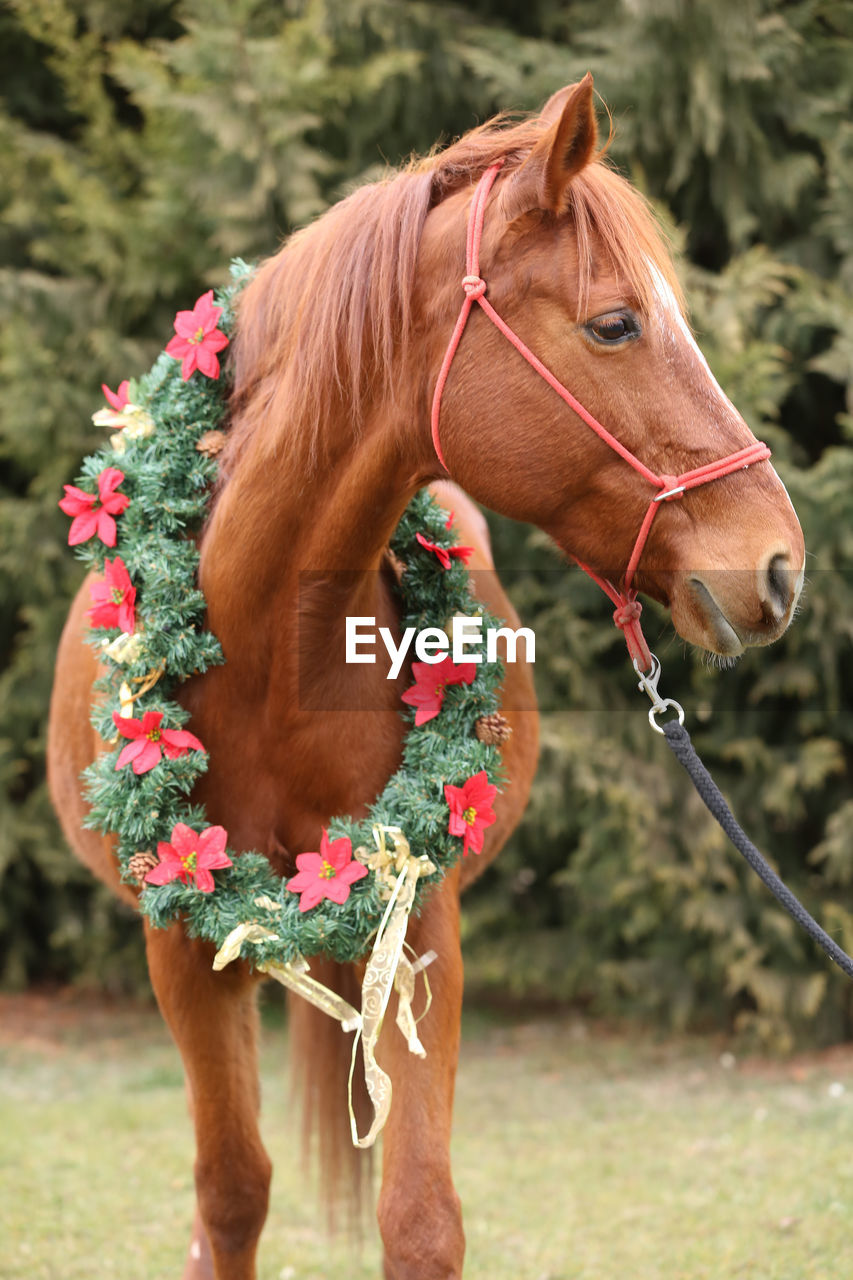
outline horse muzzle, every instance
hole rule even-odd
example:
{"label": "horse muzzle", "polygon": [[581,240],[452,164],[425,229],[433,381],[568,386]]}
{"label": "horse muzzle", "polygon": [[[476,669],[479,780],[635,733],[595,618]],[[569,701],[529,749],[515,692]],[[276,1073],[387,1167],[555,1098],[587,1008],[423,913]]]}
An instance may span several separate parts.
{"label": "horse muzzle", "polygon": [[777,544],[763,553],[753,568],[709,568],[680,574],[673,590],[670,603],[673,622],[680,635],[691,643],[723,657],[736,658],[748,648],[770,644],[782,635],[793,618],[804,581],[804,550],[797,552],[782,544]]}

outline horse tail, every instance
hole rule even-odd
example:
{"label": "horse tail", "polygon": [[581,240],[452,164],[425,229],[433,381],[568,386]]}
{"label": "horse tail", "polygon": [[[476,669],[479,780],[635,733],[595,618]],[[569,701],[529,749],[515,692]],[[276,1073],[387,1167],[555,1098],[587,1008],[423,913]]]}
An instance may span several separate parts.
{"label": "horse tail", "polygon": [[[328,1225],[333,1231],[339,1224],[342,1211],[347,1229],[360,1233],[373,1186],[372,1151],[357,1149],[352,1142],[348,1097],[353,1037],[343,1032],[339,1022],[298,995],[289,995],[288,1002],[292,1067],[295,1086],[302,1105],[302,1145],[304,1162],[319,1174],[319,1188],[328,1212]],[[359,1009],[361,998],[361,975],[354,965],[343,965],[316,956],[311,959],[311,975]],[[369,1129],[371,1111],[359,1049],[352,1081],[352,1108],[361,1134]]]}

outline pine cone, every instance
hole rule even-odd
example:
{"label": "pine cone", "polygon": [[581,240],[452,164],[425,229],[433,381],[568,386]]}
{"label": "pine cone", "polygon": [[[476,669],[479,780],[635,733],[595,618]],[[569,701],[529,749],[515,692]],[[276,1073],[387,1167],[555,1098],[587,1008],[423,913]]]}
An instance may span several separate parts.
{"label": "pine cone", "polygon": [[196,450],[208,457],[212,458],[219,454],[226,443],[227,437],[224,432],[217,430],[209,430],[203,434],[196,444]]}
{"label": "pine cone", "polygon": [[481,742],[491,745],[499,745],[508,740],[512,733],[512,729],[507,720],[499,711],[479,718],[475,724],[475,732],[477,737]]}
{"label": "pine cone", "polygon": [[130,858],[128,865],[128,871],[138,884],[143,884],[146,874],[159,864],[159,857],[151,851],[139,851]]}

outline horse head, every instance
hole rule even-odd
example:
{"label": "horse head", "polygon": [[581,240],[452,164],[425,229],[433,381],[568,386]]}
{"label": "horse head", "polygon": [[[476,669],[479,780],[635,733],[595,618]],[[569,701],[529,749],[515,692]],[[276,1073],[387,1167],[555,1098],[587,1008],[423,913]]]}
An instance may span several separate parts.
{"label": "horse head", "polygon": [[[474,302],[487,298],[489,307],[474,307],[438,380],[447,375],[434,410],[434,444],[449,473],[477,500],[503,514],[539,525],[568,554],[623,589],[642,590],[669,607],[678,634],[697,646],[729,658],[779,637],[790,622],[803,579],[804,539],[787,492],[744,421],[716,382],[685,320],[670,257],[645,201],[600,155],[591,76],[553,96],[540,117],[532,147],[500,158],[478,213],[468,186],[436,203],[426,221],[420,245],[420,278],[447,282],[417,300],[425,331],[435,336],[427,363],[437,370],[448,339],[448,319],[458,307],[466,225],[469,267],[477,217],[481,225],[477,275],[468,274],[463,286]],[[717,478],[702,469],[733,454],[734,462]],[[689,473],[699,478],[680,486],[675,481]]]}

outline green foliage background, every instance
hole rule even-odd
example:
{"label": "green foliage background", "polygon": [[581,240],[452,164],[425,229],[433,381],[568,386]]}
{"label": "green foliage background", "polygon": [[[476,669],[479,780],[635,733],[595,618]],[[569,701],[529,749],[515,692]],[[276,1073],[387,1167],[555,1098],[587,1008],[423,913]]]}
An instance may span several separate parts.
{"label": "green foliage background", "polygon": [[[531,109],[590,67],[615,120],[612,156],[656,203],[680,245],[694,323],[716,376],[772,450],[806,529],[810,580],[800,618],[783,641],[722,673],[683,649],[662,614],[647,629],[666,667],[666,691],[686,703],[695,740],[749,831],[835,937],[853,950],[853,799],[850,791],[853,598],[853,8],[836,0],[668,0],[459,0],[455,3],[336,0],[7,0],[0,8],[0,590],[0,977],[9,986],[47,978],[127,985],[143,980],[138,926],[80,871],[63,846],[44,788],[44,734],[55,644],[80,568],[68,553],[56,497],[100,436],[89,420],[100,390],[148,367],[170,331],[174,311],[225,278],[229,257],[267,254],[283,235],[383,168],[504,108]],[[470,981],[497,992],[571,999],[598,1013],[633,1013],[677,1026],[731,1024],[771,1042],[833,1039],[851,1033],[851,992],[730,854],[647,721],[601,598],[579,575],[562,573],[540,533],[495,520],[496,551],[522,615],[538,634],[544,741],[538,784],[523,829],[468,901],[465,923]]]}

